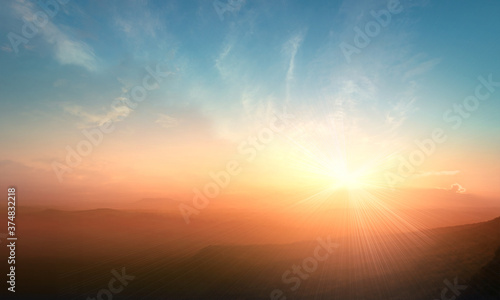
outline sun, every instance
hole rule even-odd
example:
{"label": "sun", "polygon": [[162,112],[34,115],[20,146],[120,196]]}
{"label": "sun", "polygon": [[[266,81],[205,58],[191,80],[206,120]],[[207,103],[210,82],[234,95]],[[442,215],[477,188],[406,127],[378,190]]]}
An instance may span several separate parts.
{"label": "sun", "polygon": [[349,188],[355,188],[361,186],[361,179],[359,175],[354,172],[351,172],[348,170],[341,172],[341,179],[340,177],[341,184]]}
{"label": "sun", "polygon": [[335,171],[334,178],[338,186],[350,189],[357,189],[362,188],[363,184],[363,173],[358,170],[350,170],[350,169],[346,167],[342,167],[336,170]]}

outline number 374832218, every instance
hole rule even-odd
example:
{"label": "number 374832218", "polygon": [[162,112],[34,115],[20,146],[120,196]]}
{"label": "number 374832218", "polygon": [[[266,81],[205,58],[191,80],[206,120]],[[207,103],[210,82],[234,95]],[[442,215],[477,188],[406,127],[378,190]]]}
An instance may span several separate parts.
{"label": "number 374832218", "polygon": [[8,235],[12,237],[13,236],[15,236],[15,223],[14,223],[16,215],[16,209],[15,211],[16,205],[16,201],[15,188],[8,188],[8,213],[7,211],[8,217]]}

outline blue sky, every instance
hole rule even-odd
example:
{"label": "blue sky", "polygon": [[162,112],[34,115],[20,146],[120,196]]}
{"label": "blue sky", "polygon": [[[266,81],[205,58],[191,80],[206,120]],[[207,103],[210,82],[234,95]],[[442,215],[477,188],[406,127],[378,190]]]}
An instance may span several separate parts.
{"label": "blue sky", "polygon": [[[477,77],[491,74],[500,81],[499,3],[494,1],[400,1],[401,13],[392,14],[389,24],[373,37],[367,46],[347,60],[340,46],[342,42],[354,45],[355,29],[375,20],[370,11],[387,10],[389,1],[232,1],[230,6],[223,0],[220,4],[227,9],[221,20],[212,1],[70,1],[66,4],[58,4],[58,10],[39,31],[16,51],[8,37],[10,33],[21,35],[24,22],[43,9],[33,1],[7,1],[0,13],[1,21],[0,64],[1,138],[5,146],[0,150],[0,158],[39,170],[50,171],[50,162],[64,157],[64,147],[81,139],[80,129],[93,127],[104,117],[112,118],[120,126],[112,139],[130,145],[142,132],[156,140],[201,139],[235,143],[275,112],[289,111],[299,116],[301,127],[310,124],[326,124],[329,117],[343,115],[345,126],[369,138],[382,139],[402,152],[414,138],[424,138],[435,126],[443,126],[442,113],[472,93],[478,82]],[[479,149],[472,152],[492,156],[500,150],[500,120],[497,116],[500,106],[498,94],[492,94],[443,148],[463,157],[474,144]],[[110,112],[110,105],[140,83],[147,72],[146,67],[153,68],[160,63],[171,73],[166,80],[122,120],[119,113]]]}

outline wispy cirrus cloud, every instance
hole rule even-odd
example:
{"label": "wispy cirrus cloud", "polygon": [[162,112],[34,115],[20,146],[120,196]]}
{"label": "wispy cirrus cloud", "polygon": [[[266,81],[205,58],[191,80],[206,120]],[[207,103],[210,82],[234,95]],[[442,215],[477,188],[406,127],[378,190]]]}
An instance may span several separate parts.
{"label": "wispy cirrus cloud", "polygon": [[[53,56],[60,64],[67,65],[74,65],[82,67],[90,71],[96,71],[98,64],[93,48],[86,43],[69,36],[69,35],[62,30],[63,27],[67,31],[71,31],[70,27],[59,26],[54,23],[49,17],[47,23],[41,28],[39,28],[39,36],[48,44],[52,46]],[[19,18],[27,21],[28,22],[33,22],[35,13],[39,12],[39,8],[33,3],[29,2],[16,2],[11,5],[14,12]]]}
{"label": "wispy cirrus cloud", "polygon": [[409,99],[402,99],[387,112],[385,120],[386,124],[393,129],[395,129],[401,126],[407,118],[409,114],[417,109],[415,105],[416,98],[411,98]]}
{"label": "wispy cirrus cloud", "polygon": [[159,116],[155,123],[160,125],[161,127],[166,128],[171,128],[176,127],[178,126],[180,122],[178,119],[168,115],[164,114],[159,114]]}
{"label": "wispy cirrus cloud", "polygon": [[418,63],[409,70],[404,73],[403,79],[407,80],[408,79],[425,73],[431,70],[442,61],[441,60],[440,58],[435,58],[422,62]]}
{"label": "wispy cirrus cloud", "polygon": [[422,177],[437,176],[451,176],[456,175],[461,171],[457,170],[454,170],[450,171],[436,171],[420,172],[414,175],[414,177],[418,178]]}
{"label": "wispy cirrus cloud", "polygon": [[[113,122],[120,121],[127,117],[131,113],[132,109],[129,108],[125,105],[120,105],[115,108],[117,109],[108,109],[106,113],[98,113],[90,112],[83,107],[78,105],[64,103],[63,106],[63,110],[71,115],[79,118],[79,122],[77,123],[77,127],[82,128],[88,128],[101,125],[109,121]],[[128,99],[119,96],[116,100],[122,102],[126,102]]]}
{"label": "wispy cirrus cloud", "polygon": [[148,59],[152,56],[156,55],[154,51],[167,51],[167,49],[174,49],[176,44],[176,38],[168,29],[170,14],[174,14],[176,10],[175,6],[165,1],[166,6],[161,9],[153,3],[149,1],[120,1],[110,7],[111,22],[117,35],[124,40],[125,43],[132,51],[134,58],[143,59]]}
{"label": "wispy cirrus cloud", "polygon": [[0,46],[0,50],[1,50],[5,52],[13,52],[13,50],[10,46],[4,45],[5,46]]}
{"label": "wispy cirrus cloud", "polygon": [[304,29],[293,35],[283,46],[282,51],[289,57],[288,63],[288,67],[286,75],[286,103],[289,103],[290,91],[291,85],[294,79],[295,61],[296,55],[304,39],[307,30]]}
{"label": "wispy cirrus cloud", "polygon": [[215,66],[217,69],[222,78],[227,78],[228,76],[228,71],[224,65],[224,61],[225,59],[231,51],[233,47],[233,43],[229,42],[222,46],[223,47],[216,60],[215,61]]}

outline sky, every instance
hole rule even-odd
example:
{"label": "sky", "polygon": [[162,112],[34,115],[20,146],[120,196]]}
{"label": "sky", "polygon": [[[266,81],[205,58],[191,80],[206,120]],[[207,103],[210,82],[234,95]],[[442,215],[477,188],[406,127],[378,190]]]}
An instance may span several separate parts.
{"label": "sky", "polygon": [[500,117],[500,60],[496,59],[500,49],[500,3],[493,1],[284,1],[237,0],[225,1],[39,1],[7,1],[0,13],[0,104],[0,180],[2,188],[14,185],[21,191],[26,204],[102,205],[151,198],[166,198],[190,204],[196,189],[210,194],[209,184],[215,182],[222,198],[242,199],[265,198],[270,194],[297,191],[304,199],[341,188],[356,190],[433,189],[497,199],[500,188]]}

